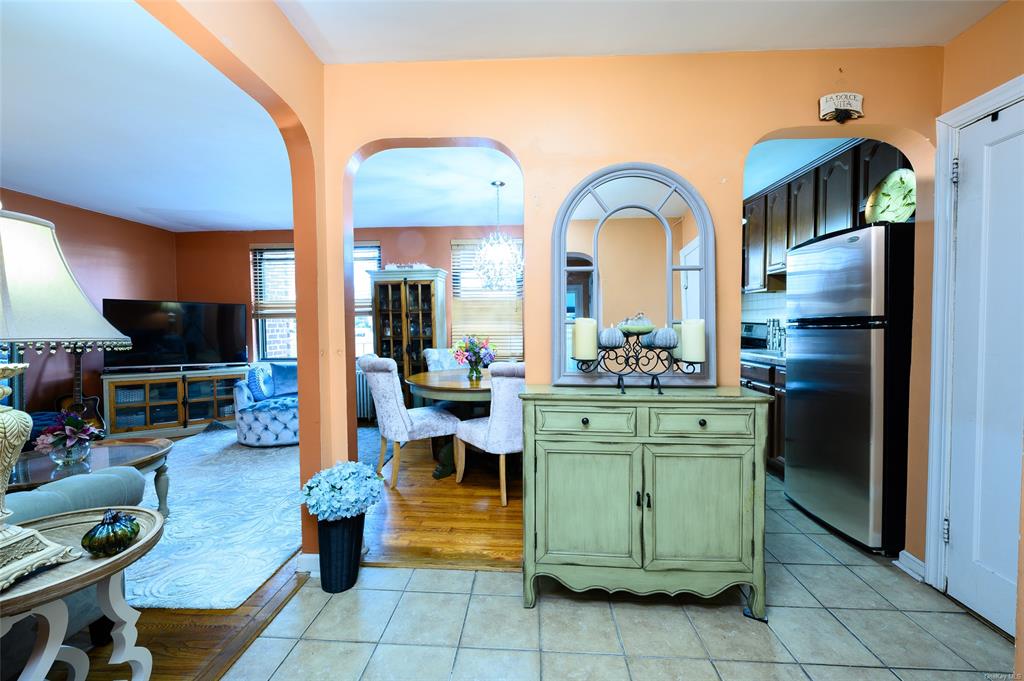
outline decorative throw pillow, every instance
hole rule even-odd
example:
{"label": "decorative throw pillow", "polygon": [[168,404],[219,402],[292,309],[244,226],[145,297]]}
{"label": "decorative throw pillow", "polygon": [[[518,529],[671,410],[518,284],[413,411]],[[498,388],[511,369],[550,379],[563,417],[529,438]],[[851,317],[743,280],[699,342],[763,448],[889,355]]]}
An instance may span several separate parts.
{"label": "decorative throw pillow", "polygon": [[271,368],[273,387],[273,393],[278,396],[290,394],[294,394],[298,392],[297,379],[297,363],[271,363]]}
{"label": "decorative throw pillow", "polygon": [[274,391],[271,374],[261,367],[253,367],[249,372],[247,378],[247,384],[256,401],[261,401],[267,399],[272,396]]}

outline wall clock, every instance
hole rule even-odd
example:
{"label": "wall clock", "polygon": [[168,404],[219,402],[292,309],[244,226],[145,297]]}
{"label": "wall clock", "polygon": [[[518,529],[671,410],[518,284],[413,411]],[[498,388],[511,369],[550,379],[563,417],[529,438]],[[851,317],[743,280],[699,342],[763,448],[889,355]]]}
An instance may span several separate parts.
{"label": "wall clock", "polygon": [[865,208],[865,218],[869,223],[880,222],[904,222],[913,215],[916,208],[916,180],[913,170],[907,169],[898,169],[887,175],[872,191],[868,197]]}

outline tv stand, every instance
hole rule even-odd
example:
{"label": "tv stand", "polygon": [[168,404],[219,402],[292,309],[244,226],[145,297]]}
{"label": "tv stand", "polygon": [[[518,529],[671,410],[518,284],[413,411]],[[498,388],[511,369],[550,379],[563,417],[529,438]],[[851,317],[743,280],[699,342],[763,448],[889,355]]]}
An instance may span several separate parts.
{"label": "tv stand", "polygon": [[246,377],[247,365],[209,369],[166,367],[156,371],[136,371],[132,373],[106,373],[102,374],[105,419],[108,426],[108,438],[141,436],[176,437],[198,433],[214,420],[229,423],[234,422],[234,383]]}

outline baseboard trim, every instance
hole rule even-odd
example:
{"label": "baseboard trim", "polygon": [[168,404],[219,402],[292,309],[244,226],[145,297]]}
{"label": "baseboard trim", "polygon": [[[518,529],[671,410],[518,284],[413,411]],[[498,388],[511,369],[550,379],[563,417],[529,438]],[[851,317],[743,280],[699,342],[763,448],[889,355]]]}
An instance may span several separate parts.
{"label": "baseboard trim", "polygon": [[319,554],[305,553],[300,553],[297,558],[296,572],[308,572],[311,577],[319,577],[320,573]]}
{"label": "baseboard trim", "polygon": [[905,572],[918,581],[923,582],[926,574],[926,567],[925,563],[916,557],[904,550],[901,551],[897,560],[892,561],[893,565]]}

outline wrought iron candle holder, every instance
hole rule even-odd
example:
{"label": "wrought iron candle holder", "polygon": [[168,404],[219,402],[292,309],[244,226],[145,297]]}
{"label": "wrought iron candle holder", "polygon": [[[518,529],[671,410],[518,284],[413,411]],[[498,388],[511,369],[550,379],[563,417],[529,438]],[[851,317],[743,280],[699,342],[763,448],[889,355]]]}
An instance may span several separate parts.
{"label": "wrought iron candle holder", "polygon": [[646,347],[641,344],[641,337],[647,334],[624,333],[625,341],[622,346],[611,348],[599,348],[596,360],[581,360],[573,358],[580,372],[591,373],[602,370],[617,377],[617,387],[621,394],[625,394],[625,377],[636,374],[650,377],[649,389],[656,389],[659,395],[663,394],[660,376],[677,368],[684,374],[697,374],[699,364],[675,358],[672,353],[674,348],[662,348]]}

